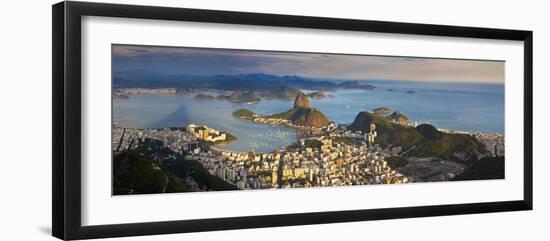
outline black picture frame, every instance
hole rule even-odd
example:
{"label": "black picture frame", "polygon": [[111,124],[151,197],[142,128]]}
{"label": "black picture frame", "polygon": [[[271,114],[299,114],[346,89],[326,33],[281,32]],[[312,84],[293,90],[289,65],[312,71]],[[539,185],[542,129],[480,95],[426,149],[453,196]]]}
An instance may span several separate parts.
{"label": "black picture frame", "polygon": [[[175,8],[81,2],[61,2],[52,6],[53,41],[52,45],[53,113],[52,129],[53,157],[52,234],[59,239],[80,239],[206,231],[330,223],[465,214],[526,210],[532,210],[533,199],[532,178],[532,124],[533,120],[532,73],[533,31],[436,25],[299,16]],[[220,23],[266,26],[275,26],[335,30],[342,30],[434,36],[466,37],[471,38],[524,41],[524,192],[523,199],[498,202],[470,203],[460,204],[362,210],[345,210],[341,211],[225,218],[173,221],[136,223],[92,226],[82,226],[81,221],[81,125],[81,20],[82,16],[94,16]]]}

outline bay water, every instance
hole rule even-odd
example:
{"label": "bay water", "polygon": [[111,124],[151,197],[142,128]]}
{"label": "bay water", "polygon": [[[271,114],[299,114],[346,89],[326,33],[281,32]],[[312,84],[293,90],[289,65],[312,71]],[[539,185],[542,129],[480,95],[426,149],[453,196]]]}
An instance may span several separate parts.
{"label": "bay water", "polygon": [[[372,80],[364,81],[377,87],[373,90],[343,89],[327,92],[331,97],[320,99],[311,99],[312,106],[320,110],[332,121],[342,124],[352,123],[359,111],[370,111],[375,108],[384,107],[401,112],[417,123],[429,123],[439,128],[463,131],[489,133],[504,133],[504,84],[438,83],[404,81]],[[253,149],[258,152],[270,151],[284,146],[297,140],[296,132],[292,129],[282,126],[263,125],[233,117],[232,112],[240,108],[247,108],[261,115],[271,114],[289,110],[292,106],[294,101],[280,100],[263,100],[256,104],[234,103],[223,100],[194,100],[193,95],[131,95],[129,99],[113,99],[113,120],[118,126],[132,128],[148,128],[183,127],[190,123],[202,125],[228,132],[237,137],[237,140],[228,144],[222,148],[237,151],[246,151]]]}

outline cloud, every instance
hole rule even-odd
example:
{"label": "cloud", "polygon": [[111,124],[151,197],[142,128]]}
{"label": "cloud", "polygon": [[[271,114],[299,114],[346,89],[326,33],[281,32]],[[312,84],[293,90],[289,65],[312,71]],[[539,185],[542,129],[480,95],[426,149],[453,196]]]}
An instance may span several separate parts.
{"label": "cloud", "polygon": [[297,75],[309,77],[331,79],[375,79],[454,82],[481,82],[504,83],[504,62],[500,61],[465,60],[405,57],[353,55],[318,53],[308,53],[244,50],[216,49],[198,48],[113,45],[112,52],[116,67],[121,69],[142,68],[164,72],[186,74],[232,74],[258,72],[280,75]]}

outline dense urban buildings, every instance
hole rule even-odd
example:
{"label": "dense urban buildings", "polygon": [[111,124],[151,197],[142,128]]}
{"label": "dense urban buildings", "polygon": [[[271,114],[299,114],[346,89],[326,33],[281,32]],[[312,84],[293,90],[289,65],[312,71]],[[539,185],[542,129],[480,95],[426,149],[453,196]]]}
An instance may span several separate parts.
{"label": "dense urban buildings", "polygon": [[[209,150],[201,149],[196,140],[213,140],[222,136],[219,131],[207,127],[190,124],[186,129],[178,128],[149,129],[115,128],[113,132],[113,147],[116,152],[137,147],[139,143],[147,138],[162,141],[163,145],[176,152],[184,154],[185,158],[199,161],[213,175],[217,176],[241,189],[308,187],[378,184],[392,184],[407,183],[413,181],[389,167],[385,158],[392,155],[373,144],[376,135],[374,125],[369,133],[352,133],[348,131],[335,130],[324,135],[300,139],[297,145],[265,153],[255,153],[253,149],[248,152],[235,152],[212,146]],[[335,141],[340,138],[345,138],[357,144],[348,144],[344,141]]]}
{"label": "dense urban buildings", "polygon": [[[199,147],[198,141],[225,141],[225,133],[205,126],[190,124],[185,128],[139,129],[115,127],[113,131],[113,149],[117,152],[138,147],[147,138],[161,141],[165,147],[183,155],[185,160],[195,160],[199,162],[212,174],[242,189],[285,188],[358,185],[381,184],[397,184],[414,182],[417,177],[427,176],[436,171],[441,174],[430,176],[419,181],[438,181],[451,179],[464,170],[464,165],[452,162],[433,168],[433,159],[410,158],[411,165],[406,169],[411,173],[404,174],[389,166],[387,158],[398,156],[402,151],[402,146],[394,146],[384,149],[375,143],[377,135],[375,124],[371,124],[368,132],[354,132],[340,128],[335,123],[330,124],[336,128],[315,135],[302,138],[294,145],[290,145],[271,152],[257,153],[253,150],[246,152],[237,152],[223,149],[223,147],[211,146],[207,149]],[[482,137],[485,143],[495,146],[495,150],[499,150],[498,146],[502,145],[502,135],[473,134]]]}
{"label": "dense urban buildings", "polygon": [[173,47],[113,45],[112,113],[113,191],[115,195],[129,194],[248,189],[298,188],[492,179],[504,179],[504,62],[492,61],[333,54]]}

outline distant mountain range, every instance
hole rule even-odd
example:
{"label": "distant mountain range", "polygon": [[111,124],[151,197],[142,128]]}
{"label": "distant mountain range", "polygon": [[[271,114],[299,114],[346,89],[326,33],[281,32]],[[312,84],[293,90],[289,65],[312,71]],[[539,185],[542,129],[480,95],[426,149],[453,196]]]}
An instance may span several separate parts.
{"label": "distant mountain range", "polygon": [[262,73],[239,74],[233,75],[215,75],[209,76],[159,73],[146,70],[131,70],[133,71],[117,72],[113,73],[113,84],[114,88],[188,88],[192,89],[197,88],[201,88],[225,90],[236,91],[234,90],[257,91],[263,91],[286,86],[300,89],[300,88],[320,90],[331,90],[340,88],[353,89],[372,89],[376,87],[368,84],[363,84],[356,80],[345,81],[340,83],[297,76],[293,75],[281,76]]}
{"label": "distant mountain range", "polygon": [[284,86],[270,88],[264,91],[248,91],[236,90],[230,95],[222,95],[214,96],[207,94],[200,93],[194,96],[194,99],[199,100],[225,100],[236,103],[243,103],[254,104],[260,102],[262,98],[269,99],[273,99],[290,100],[296,97],[298,93],[302,93],[302,92],[291,87]]}

